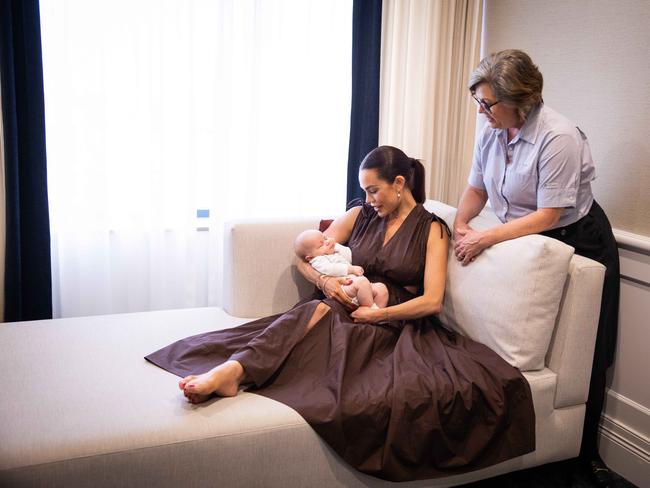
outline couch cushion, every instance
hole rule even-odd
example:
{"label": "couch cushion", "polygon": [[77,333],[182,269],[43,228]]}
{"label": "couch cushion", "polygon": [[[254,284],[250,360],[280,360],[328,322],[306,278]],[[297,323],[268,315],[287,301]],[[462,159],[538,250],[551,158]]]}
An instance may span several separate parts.
{"label": "couch cushion", "polygon": [[[145,361],[144,355],[184,336],[238,325],[244,321],[230,316],[217,308],[200,308],[0,324],[0,341],[2,345],[0,389],[0,486],[209,486],[194,459],[212,453],[219,462],[209,471],[222,473],[222,482],[213,485],[234,486],[238,478],[242,452],[266,450],[255,457],[258,466],[265,464],[271,469],[281,460],[272,451],[284,452],[292,447],[307,452],[312,444],[313,431],[293,409],[265,397],[242,392],[235,398],[215,399],[200,405],[190,405],[176,386],[179,378]],[[194,464],[192,476],[179,481],[188,470],[187,462]],[[269,439],[265,432],[276,432]]]}
{"label": "couch cushion", "polygon": [[[440,318],[448,327],[490,347],[509,363],[523,371],[542,369],[554,326],[570,261],[573,254],[573,248],[557,240],[538,235],[530,235],[500,243],[485,250],[469,266],[462,266],[450,251],[444,303]],[[477,229],[485,229],[499,224],[486,210],[469,224]],[[451,227],[455,214],[446,206],[428,202],[426,206],[446,220]]]}

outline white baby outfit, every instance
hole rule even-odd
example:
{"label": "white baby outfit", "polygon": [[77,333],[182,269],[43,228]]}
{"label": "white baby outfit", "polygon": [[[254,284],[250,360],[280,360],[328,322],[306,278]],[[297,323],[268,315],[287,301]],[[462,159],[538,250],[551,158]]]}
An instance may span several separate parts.
{"label": "white baby outfit", "polygon": [[[309,261],[310,265],[320,273],[327,276],[340,277],[349,275],[348,271],[349,267],[352,263],[352,254],[350,248],[337,243],[334,248],[334,253],[317,256]],[[357,307],[359,304],[357,297],[350,297],[348,296]]]}
{"label": "white baby outfit", "polygon": [[350,248],[337,243],[334,248],[334,253],[317,256],[309,261],[310,265],[320,273],[324,275],[339,277],[349,275],[348,271],[349,267],[352,263],[352,254]]}

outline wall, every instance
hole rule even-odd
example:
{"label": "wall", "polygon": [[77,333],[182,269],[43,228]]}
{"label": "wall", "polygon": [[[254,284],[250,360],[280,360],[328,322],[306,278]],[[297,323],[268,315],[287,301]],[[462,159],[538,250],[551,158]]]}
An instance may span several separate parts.
{"label": "wall", "polygon": [[546,1],[524,0],[486,0],[484,5],[483,52],[488,53],[507,48],[519,48],[528,52],[539,67],[545,78],[544,101],[577,123],[589,137],[598,177],[594,184],[594,194],[616,228],[643,235],[650,236],[650,107],[650,66],[648,50],[650,43],[650,2],[627,0],[613,2],[601,0]]}
{"label": "wall", "polygon": [[595,196],[610,217],[619,243],[622,267],[620,320],[616,362],[610,373],[607,402],[601,426],[600,450],[606,461],[618,472],[639,486],[650,486],[650,388],[648,378],[650,358],[646,351],[650,343],[650,164],[650,57],[647,52],[650,41],[650,2],[631,0],[613,2],[601,0],[544,1],[528,0],[485,0],[482,53],[486,54],[506,48],[518,48],[527,51],[539,67],[545,78],[544,99],[547,104],[574,120],[589,137],[598,177],[593,186]]}
{"label": "wall", "polygon": [[619,323],[619,333],[614,366],[608,372],[608,384],[609,388],[601,424],[600,451],[602,456],[612,468],[640,487],[650,487],[650,382],[647,377],[650,370],[650,356],[647,351],[650,341],[650,252],[626,244],[619,244],[619,254],[621,262],[621,293]]}

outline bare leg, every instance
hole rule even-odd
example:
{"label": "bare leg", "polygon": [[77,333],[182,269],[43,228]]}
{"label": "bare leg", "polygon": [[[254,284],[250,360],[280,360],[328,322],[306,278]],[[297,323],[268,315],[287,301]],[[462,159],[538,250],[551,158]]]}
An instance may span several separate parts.
{"label": "bare leg", "polygon": [[356,298],[358,289],[357,285],[354,282],[348,285],[342,285],[341,287],[342,289],[348,297],[352,300]]}
{"label": "bare leg", "polygon": [[373,303],[373,292],[369,280],[364,276],[352,277],[352,284],[343,287],[344,290],[351,298],[356,297],[360,306],[365,306],[370,307]]}
{"label": "bare leg", "polygon": [[380,308],[384,308],[387,306],[389,297],[389,292],[385,284],[378,282],[371,284],[373,296],[374,303]]}
{"label": "bare leg", "polygon": [[316,309],[313,314],[308,323],[306,328],[305,335],[320,321],[322,317],[323,317],[330,311],[330,307],[326,303],[322,302],[317,305]]}
{"label": "bare leg", "polygon": [[[229,360],[201,375],[191,375],[180,380],[178,384],[188,401],[192,403],[199,403],[207,401],[214,394],[224,397],[236,396],[240,384],[244,378],[245,372],[243,367],[239,361],[233,360]],[[326,304],[321,302],[316,308],[305,329],[305,334],[314,327],[325,314],[330,311],[330,307]]]}

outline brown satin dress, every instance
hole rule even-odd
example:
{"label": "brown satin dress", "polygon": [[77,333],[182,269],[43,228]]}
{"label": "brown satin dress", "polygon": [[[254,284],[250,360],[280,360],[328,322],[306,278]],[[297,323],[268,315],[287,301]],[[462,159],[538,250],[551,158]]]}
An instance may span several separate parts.
{"label": "brown satin dress", "polygon": [[[364,473],[394,481],[432,478],[473,470],[530,452],[535,448],[535,417],[529,385],[520,373],[487,347],[445,329],[435,316],[380,325],[356,324],[342,306],[332,299],[323,300],[332,308],[305,336],[305,327],[323,296],[297,305],[286,313],[256,320],[235,328],[196,335],[176,342],[146,357],[149,361],[181,377],[205,372],[228,359],[238,360],[244,368],[250,391],[279,401],[295,409],[334,450],[351,465]],[[390,292],[390,305],[403,302],[413,297],[403,286],[422,287],[427,242],[432,221],[438,219],[419,205],[414,208],[391,239],[384,246],[385,222],[368,206],[364,204],[355,223],[348,245],[352,250],[354,263],[363,267],[369,280],[385,282]]]}

